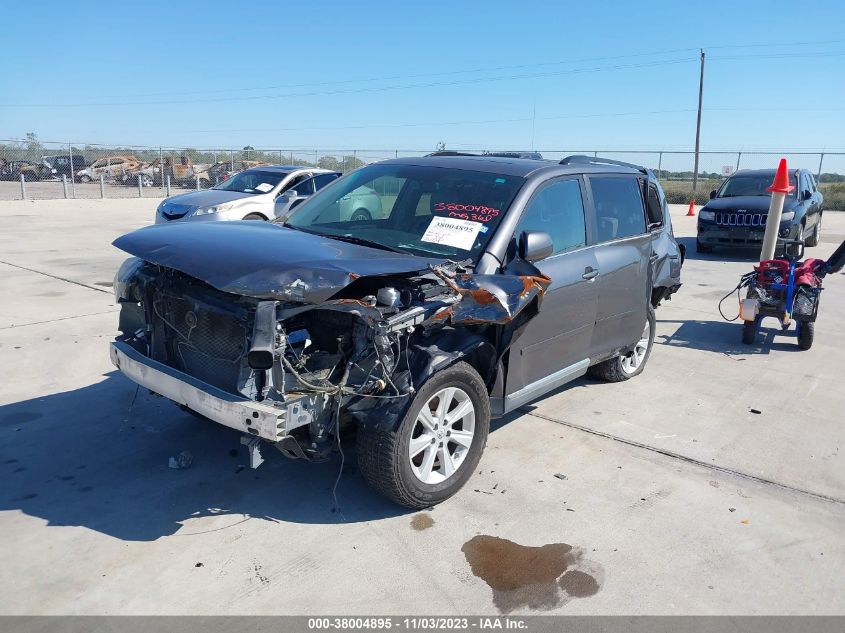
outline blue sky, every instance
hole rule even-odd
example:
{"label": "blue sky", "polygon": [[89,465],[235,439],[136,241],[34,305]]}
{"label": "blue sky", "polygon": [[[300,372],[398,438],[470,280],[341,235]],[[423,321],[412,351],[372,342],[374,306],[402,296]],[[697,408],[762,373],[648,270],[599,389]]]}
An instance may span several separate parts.
{"label": "blue sky", "polygon": [[845,31],[845,2],[612,3],[461,1],[397,2],[147,2],[74,3],[7,3],[4,7],[4,60],[0,83],[0,138],[17,138],[33,130],[44,140],[201,147],[289,147],[433,149],[439,141],[452,148],[529,148],[544,149],[692,149],[698,84],[698,47],[707,50],[702,149],[845,149]]}

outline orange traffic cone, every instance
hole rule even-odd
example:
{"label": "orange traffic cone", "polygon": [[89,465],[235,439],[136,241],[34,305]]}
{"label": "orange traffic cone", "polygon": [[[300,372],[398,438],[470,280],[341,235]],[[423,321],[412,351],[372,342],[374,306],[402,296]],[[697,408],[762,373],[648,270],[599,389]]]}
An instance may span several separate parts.
{"label": "orange traffic cone", "polygon": [[689,205],[688,213],[685,215],[690,216],[695,216],[694,205],[694,201],[695,200],[691,199]]}
{"label": "orange traffic cone", "polygon": [[767,188],[767,192],[777,192],[787,194],[793,191],[795,187],[791,185],[787,166],[787,162],[785,158],[781,158],[779,164],[774,180],[773,184]]}

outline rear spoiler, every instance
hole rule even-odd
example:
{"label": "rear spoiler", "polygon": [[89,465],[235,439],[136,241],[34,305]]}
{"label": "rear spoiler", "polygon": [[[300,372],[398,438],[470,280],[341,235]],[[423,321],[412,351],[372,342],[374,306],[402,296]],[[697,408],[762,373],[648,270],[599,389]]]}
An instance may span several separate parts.
{"label": "rear spoiler", "polygon": [[593,157],[585,155],[572,155],[564,158],[559,161],[560,165],[581,164],[612,165],[626,167],[634,169],[644,174],[648,175],[649,170],[642,166],[629,163],[601,157]]}

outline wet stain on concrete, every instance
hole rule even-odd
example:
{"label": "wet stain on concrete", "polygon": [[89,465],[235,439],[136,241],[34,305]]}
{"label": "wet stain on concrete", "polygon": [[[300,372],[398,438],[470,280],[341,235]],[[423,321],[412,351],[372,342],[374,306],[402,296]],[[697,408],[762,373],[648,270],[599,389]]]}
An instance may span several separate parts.
{"label": "wet stain on concrete", "polygon": [[601,567],[584,559],[581,550],[565,543],[548,544],[538,547],[524,546],[503,538],[485,535],[477,535],[465,543],[462,549],[473,574],[488,584],[493,592],[493,602],[501,613],[509,613],[522,608],[545,611],[562,606],[573,598],[583,598],[596,594],[600,588]]}
{"label": "wet stain on concrete", "polygon": [[113,286],[113,282],[109,281],[98,281],[93,283],[95,285],[103,287],[111,287]]}
{"label": "wet stain on concrete", "polygon": [[418,531],[422,531],[428,529],[434,525],[434,521],[429,515],[425,514],[416,514],[412,519],[410,524],[412,529]]}
{"label": "wet stain on concrete", "polygon": [[7,423],[16,424],[34,421],[43,417],[43,414],[35,412],[25,412],[16,412],[3,416],[2,421]]}

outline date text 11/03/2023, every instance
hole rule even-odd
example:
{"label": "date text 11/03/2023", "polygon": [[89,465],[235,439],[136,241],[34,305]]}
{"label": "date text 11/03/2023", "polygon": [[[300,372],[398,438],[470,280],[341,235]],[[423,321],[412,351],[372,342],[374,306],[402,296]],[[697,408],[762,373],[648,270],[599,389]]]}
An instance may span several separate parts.
{"label": "date text 11/03/2023", "polygon": [[387,617],[334,617],[308,618],[308,630],[358,630],[362,629],[385,630],[406,630],[410,631],[425,630],[524,630],[528,628],[525,620],[520,618],[506,617],[444,617],[432,616],[404,617],[400,618],[385,616]]}

